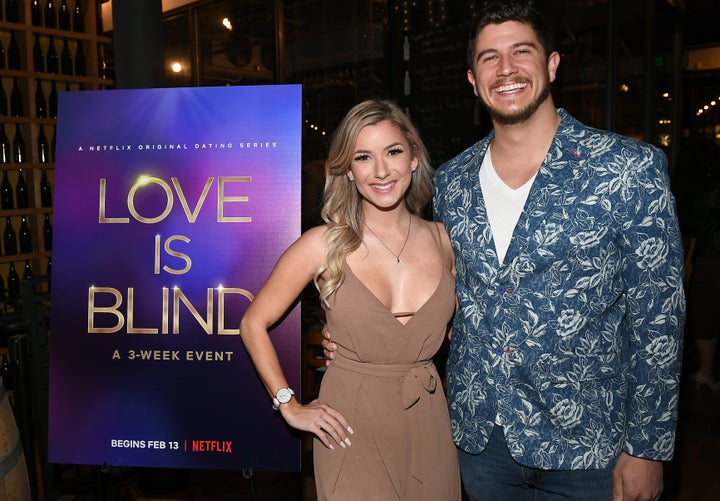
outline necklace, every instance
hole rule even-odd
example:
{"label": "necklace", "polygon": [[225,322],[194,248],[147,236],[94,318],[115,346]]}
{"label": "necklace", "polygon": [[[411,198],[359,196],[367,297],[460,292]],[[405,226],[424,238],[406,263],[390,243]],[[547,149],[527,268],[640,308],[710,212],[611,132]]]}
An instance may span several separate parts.
{"label": "necklace", "polygon": [[375,232],[364,222],[364,224],[373,236],[396,258],[396,265],[402,265],[403,263],[400,258],[400,254],[401,255],[408,241],[410,232],[412,219],[412,214],[410,216],[407,233],[403,244],[399,252],[396,255]]}

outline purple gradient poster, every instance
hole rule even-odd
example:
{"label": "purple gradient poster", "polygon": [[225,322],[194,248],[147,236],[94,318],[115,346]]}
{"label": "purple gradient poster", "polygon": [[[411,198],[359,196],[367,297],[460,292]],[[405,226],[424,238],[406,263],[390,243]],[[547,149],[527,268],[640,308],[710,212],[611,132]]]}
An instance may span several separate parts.
{"label": "purple gradient poster", "polygon": [[[239,321],[282,252],[300,235],[301,115],[301,86],[292,85],[69,92],[60,94],[57,126],[50,354],[49,461],[57,463],[179,468],[296,471],[300,469],[300,442],[274,411],[239,337]],[[300,318],[297,306],[270,332],[291,386],[300,389]]]}

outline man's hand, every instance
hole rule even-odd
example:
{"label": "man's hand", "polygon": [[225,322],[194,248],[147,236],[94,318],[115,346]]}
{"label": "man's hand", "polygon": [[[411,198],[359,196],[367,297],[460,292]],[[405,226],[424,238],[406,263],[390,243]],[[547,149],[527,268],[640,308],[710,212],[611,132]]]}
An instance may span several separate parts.
{"label": "man's hand", "polygon": [[322,330],[322,334],[323,338],[322,345],[324,350],[324,354],[327,360],[326,362],[326,366],[330,366],[333,359],[337,350],[337,345],[331,341],[331,336],[328,328],[326,323]]}
{"label": "man's hand", "polygon": [[663,467],[662,462],[640,458],[621,453],[616,463],[613,474],[613,501],[657,501],[663,489]]}

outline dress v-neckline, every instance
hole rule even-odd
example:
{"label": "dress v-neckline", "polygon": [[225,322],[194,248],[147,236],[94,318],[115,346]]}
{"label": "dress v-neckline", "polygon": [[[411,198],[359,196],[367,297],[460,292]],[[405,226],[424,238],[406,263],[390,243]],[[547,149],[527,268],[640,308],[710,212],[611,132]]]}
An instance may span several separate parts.
{"label": "dress v-neckline", "polygon": [[[430,303],[440,290],[442,283],[445,278],[446,271],[444,266],[438,283],[433,292],[417,311],[412,314],[412,318],[406,323],[401,322],[396,314],[389,309],[385,305],[365,283],[364,284],[354,272],[346,260],[344,266],[347,271],[361,286],[385,312],[393,318],[397,324],[403,327],[407,326],[414,321],[414,320],[423,309]],[[403,312],[403,316],[409,316],[407,312]]]}

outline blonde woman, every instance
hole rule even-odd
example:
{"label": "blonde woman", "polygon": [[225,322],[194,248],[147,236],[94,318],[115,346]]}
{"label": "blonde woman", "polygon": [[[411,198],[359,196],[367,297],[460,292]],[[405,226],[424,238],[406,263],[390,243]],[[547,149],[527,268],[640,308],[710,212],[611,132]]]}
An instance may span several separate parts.
{"label": "blonde woman", "polygon": [[[367,100],[350,109],[333,136],[326,165],[325,199],[322,214],[326,224],[307,231],[283,254],[241,321],[242,339],[276,407],[289,425],[314,434],[314,467],[319,500],[460,500],[461,492],[456,450],[451,437],[446,398],[432,359],[442,343],[455,308],[453,252],[443,225],[421,219],[420,212],[432,197],[432,172],[425,147],[412,123],[394,103],[384,100]],[[323,379],[318,400],[302,406],[288,385],[267,331],[284,314],[311,280],[317,285],[338,352]]]}

